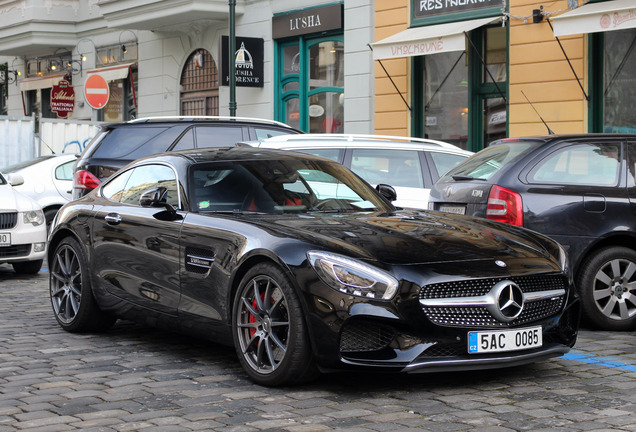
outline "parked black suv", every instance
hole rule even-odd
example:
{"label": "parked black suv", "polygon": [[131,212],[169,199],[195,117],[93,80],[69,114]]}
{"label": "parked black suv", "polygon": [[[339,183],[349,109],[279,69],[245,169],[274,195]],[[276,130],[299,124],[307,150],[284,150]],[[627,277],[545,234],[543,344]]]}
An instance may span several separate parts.
{"label": "parked black suv", "polygon": [[588,134],[584,135],[556,135],[500,140],[460,163],[439,180],[432,188],[429,203],[430,209],[482,217],[528,228],[547,235],[561,243],[568,252],[586,317],[599,327],[611,330],[627,330],[636,328],[636,135]]}
{"label": "parked black suv", "polygon": [[283,134],[297,134],[301,132],[283,123],[267,120],[236,117],[191,117],[166,117],[144,118],[128,122],[102,125],[94,138],[89,142],[76,163],[73,185],[73,199],[77,199],[91,191],[105,179],[130,162],[138,158],[167,151],[209,147],[233,146],[236,142],[260,140]]}

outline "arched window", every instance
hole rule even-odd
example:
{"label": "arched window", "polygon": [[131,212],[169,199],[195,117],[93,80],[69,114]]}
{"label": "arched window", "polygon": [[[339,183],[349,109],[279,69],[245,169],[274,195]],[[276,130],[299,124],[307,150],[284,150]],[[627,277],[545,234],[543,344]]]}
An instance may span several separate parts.
{"label": "arched window", "polygon": [[218,72],[216,64],[211,54],[206,49],[198,49],[192,53],[186,62],[182,71],[181,80],[180,107],[181,115],[219,115],[218,92]]}

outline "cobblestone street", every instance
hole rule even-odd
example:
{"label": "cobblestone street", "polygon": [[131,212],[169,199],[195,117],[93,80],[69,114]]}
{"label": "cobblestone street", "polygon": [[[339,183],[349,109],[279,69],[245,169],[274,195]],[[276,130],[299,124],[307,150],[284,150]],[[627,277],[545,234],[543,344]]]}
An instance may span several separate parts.
{"label": "cobblestone street", "polygon": [[253,385],[245,376],[232,349],[138,325],[120,321],[113,330],[104,334],[75,335],[64,332],[55,321],[48,298],[48,274],[45,269],[35,277],[19,277],[7,266],[0,266],[0,361],[0,431],[135,431],[139,430],[180,431],[206,430],[211,431],[398,431],[412,429],[435,431],[636,431],[636,338],[634,333],[613,333],[582,330],[574,351],[564,357],[528,366],[504,370],[423,375],[327,375],[304,387],[273,389]]}

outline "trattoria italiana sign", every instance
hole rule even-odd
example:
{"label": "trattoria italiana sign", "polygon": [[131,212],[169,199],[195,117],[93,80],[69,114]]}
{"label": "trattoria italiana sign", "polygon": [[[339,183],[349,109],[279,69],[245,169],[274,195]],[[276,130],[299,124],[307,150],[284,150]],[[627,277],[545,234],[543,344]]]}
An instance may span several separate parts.
{"label": "trattoria italiana sign", "polygon": [[50,101],[51,111],[55,112],[59,118],[67,118],[69,114],[73,112],[75,104],[75,94],[73,86],[69,84],[69,82],[65,80],[61,80],[51,88]]}

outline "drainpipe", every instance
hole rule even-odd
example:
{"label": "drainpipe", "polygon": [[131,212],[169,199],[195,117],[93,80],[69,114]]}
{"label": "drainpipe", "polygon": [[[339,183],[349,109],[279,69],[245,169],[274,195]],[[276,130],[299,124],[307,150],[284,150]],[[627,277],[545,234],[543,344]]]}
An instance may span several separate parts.
{"label": "drainpipe", "polygon": [[230,117],[236,117],[236,87],[235,64],[235,12],[236,0],[229,0],[229,42],[229,84],[230,96],[229,105]]}

